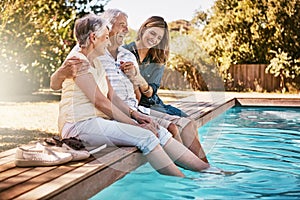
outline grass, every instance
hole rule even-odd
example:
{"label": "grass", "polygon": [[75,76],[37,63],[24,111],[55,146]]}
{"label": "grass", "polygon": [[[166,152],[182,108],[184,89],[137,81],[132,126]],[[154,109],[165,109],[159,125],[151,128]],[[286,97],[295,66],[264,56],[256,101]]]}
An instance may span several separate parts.
{"label": "grass", "polygon": [[27,144],[34,141],[41,141],[45,138],[53,137],[52,136],[56,133],[50,133],[38,130],[15,129],[7,128],[0,128],[0,135],[1,141],[0,148],[0,152],[11,149],[23,144]]}
{"label": "grass", "polygon": [[0,114],[1,118],[0,123],[0,152],[17,147],[18,145],[27,144],[32,141],[41,140],[48,137],[51,137],[58,134],[57,122],[58,112],[58,107],[59,99],[57,96],[43,95],[26,95],[24,96],[12,96],[0,99]]}

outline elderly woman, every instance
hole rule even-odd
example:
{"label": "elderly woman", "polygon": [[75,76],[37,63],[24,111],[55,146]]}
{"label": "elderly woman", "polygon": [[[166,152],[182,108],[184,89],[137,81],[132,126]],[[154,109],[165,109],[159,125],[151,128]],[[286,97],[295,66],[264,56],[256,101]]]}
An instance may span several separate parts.
{"label": "elderly woman", "polygon": [[179,170],[172,160],[184,167],[196,171],[200,171],[210,166],[201,160],[180,143],[173,139],[171,134],[165,129],[155,124],[148,118],[129,108],[114,92],[106,76],[104,68],[97,57],[104,55],[106,47],[109,45],[109,32],[107,24],[101,17],[91,14],[79,19],[75,22],[74,33],[79,46],[79,51],[72,51],[64,63],[64,65],[86,65],[89,69],[78,73],[75,78],[69,78],[65,79],[62,85],[62,95],[60,104],[59,121],[59,129],[63,138],[74,137],[81,139],[87,147],[96,147],[104,144],[120,146],[135,146],[141,150],[151,164],[159,173],[163,174],[184,177],[183,173]]}

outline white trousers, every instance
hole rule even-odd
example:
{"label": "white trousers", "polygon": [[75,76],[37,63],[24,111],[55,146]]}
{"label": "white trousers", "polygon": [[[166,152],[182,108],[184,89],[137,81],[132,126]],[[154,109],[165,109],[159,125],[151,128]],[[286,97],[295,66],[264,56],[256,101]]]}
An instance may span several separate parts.
{"label": "white trousers", "polygon": [[159,139],[150,131],[143,128],[127,124],[121,123],[116,121],[103,119],[103,118],[98,117],[96,118],[92,118],[87,120],[74,123],[66,123],[63,128],[62,133],[62,138],[76,137],[83,141],[87,148],[96,148],[106,143],[109,146],[135,146],[140,149],[143,153],[145,155],[152,151],[159,143],[163,147],[172,136],[165,128],[161,127],[158,131]]}

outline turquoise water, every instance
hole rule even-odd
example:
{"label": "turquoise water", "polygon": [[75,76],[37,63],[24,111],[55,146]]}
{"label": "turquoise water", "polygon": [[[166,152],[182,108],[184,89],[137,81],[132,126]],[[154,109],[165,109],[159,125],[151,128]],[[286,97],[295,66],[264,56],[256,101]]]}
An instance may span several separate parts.
{"label": "turquoise water", "polygon": [[193,172],[182,169],[187,178],[170,177],[161,175],[154,171],[149,164],[145,164],[91,198],[92,200],[121,199],[139,200],[156,199],[172,199],[176,200],[187,199],[282,199],[300,199],[300,109],[296,108],[276,108],[236,107],[227,111],[223,114],[208,123],[199,129],[200,138],[205,150],[212,165],[230,171],[236,171],[236,175],[228,176]]}

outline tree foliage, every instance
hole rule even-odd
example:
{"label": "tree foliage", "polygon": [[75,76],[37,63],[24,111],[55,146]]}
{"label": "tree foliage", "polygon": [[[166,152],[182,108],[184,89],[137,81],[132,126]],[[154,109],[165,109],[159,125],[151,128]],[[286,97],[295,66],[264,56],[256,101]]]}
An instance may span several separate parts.
{"label": "tree foliage", "polygon": [[[271,73],[277,73],[282,67],[282,65],[274,65],[275,60],[280,59],[279,55],[284,51],[289,59],[287,65],[285,65],[285,74],[299,76],[300,40],[300,5],[298,0],[216,0],[212,10],[212,14],[209,19],[199,17],[193,20],[207,20],[207,24],[204,28],[199,38],[204,48],[215,60],[219,67],[219,71],[224,74],[231,64],[271,64],[273,66],[269,68]],[[272,63],[272,59],[275,59]]]}
{"label": "tree foliage", "polygon": [[93,13],[98,14],[103,12],[104,10],[104,6],[110,1],[108,0],[71,0],[66,1],[68,2],[69,7],[71,7],[75,9],[78,17],[84,16],[85,15],[89,13]]}
{"label": "tree foliage", "polygon": [[171,53],[170,58],[167,64],[169,68],[174,69],[182,74],[189,83],[192,89],[197,90],[205,91],[212,90],[224,90],[222,79],[218,75],[216,68],[209,56],[200,46],[195,36],[199,31],[192,29],[186,34],[181,34],[178,32],[171,32]]}
{"label": "tree foliage", "polygon": [[[14,78],[18,77],[30,83],[29,88],[34,89],[41,87],[48,87],[50,75],[59,67],[66,56],[75,43],[72,32],[74,21],[76,17],[82,15],[88,10],[96,9],[97,12],[101,12],[104,10],[99,1],[92,1],[100,4],[95,5],[87,4],[90,1],[74,0],[67,1],[65,0],[38,0],[34,1],[18,0],[1,1],[0,6],[1,13],[0,22],[0,58],[2,65],[0,69],[1,83],[13,82],[23,84],[22,81]],[[7,89],[12,90],[17,89],[12,87]],[[107,0],[102,0],[101,2],[107,2]],[[25,91],[25,87],[21,89]],[[23,87],[25,85],[19,85]]]}

